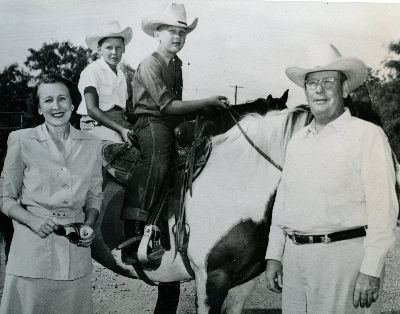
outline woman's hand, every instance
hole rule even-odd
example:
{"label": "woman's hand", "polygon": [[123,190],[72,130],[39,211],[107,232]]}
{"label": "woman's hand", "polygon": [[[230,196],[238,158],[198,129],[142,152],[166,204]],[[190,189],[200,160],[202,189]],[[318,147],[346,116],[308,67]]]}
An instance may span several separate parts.
{"label": "woman's hand", "polygon": [[53,233],[56,228],[57,228],[57,224],[50,218],[46,217],[34,216],[33,215],[30,221],[29,226],[32,231],[36,234],[42,238],[46,238],[49,234]]}
{"label": "woman's hand", "polygon": [[90,226],[85,224],[80,227],[80,236],[81,240],[79,241],[78,246],[82,246],[86,247],[90,246],[95,236],[95,234],[93,228]]}
{"label": "woman's hand", "polygon": [[124,128],[120,131],[120,134],[124,142],[128,143],[128,147],[131,147],[132,146],[132,142],[130,138],[130,132],[132,132],[128,129]]}

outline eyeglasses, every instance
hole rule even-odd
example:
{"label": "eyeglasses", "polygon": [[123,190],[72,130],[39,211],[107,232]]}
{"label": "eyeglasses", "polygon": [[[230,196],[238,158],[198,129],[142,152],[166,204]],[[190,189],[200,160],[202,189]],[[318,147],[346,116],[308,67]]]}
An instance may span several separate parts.
{"label": "eyeglasses", "polygon": [[70,224],[64,225],[59,225],[57,229],[53,232],[57,235],[66,237],[70,242],[74,244],[78,244],[81,238],[80,235],[80,229],[81,223],[74,223]]}
{"label": "eyeglasses", "polygon": [[339,80],[335,78],[321,78],[323,79],[315,80],[309,80],[305,82],[305,86],[311,91],[316,89],[318,85],[322,86],[325,90],[329,90],[333,88],[335,82]]}

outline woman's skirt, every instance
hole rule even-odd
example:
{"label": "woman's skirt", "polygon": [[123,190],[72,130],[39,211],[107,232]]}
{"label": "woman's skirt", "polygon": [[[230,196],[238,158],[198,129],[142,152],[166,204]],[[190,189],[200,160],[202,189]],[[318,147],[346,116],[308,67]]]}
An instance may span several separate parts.
{"label": "woman's skirt", "polygon": [[7,274],[5,279],[3,293],[0,308],[0,314],[75,314],[79,313],[88,314],[93,314],[93,305],[91,279],[91,274],[74,280],[51,280],[47,279],[23,277]]}

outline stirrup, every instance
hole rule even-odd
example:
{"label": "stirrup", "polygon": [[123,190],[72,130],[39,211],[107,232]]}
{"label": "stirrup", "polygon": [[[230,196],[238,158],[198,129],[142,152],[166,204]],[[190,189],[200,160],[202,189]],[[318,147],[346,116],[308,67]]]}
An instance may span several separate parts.
{"label": "stirrup", "polygon": [[[138,259],[140,263],[145,264],[150,262],[148,258],[148,248],[153,249],[161,248],[160,231],[160,229],[155,225],[146,225],[144,230],[144,234],[140,243],[137,254],[138,255]],[[150,255],[152,253],[150,250]]]}
{"label": "stirrup", "polygon": [[118,250],[122,249],[126,247],[128,247],[141,240],[142,236],[140,235],[141,236],[136,236],[129,239],[119,244],[117,247]]}

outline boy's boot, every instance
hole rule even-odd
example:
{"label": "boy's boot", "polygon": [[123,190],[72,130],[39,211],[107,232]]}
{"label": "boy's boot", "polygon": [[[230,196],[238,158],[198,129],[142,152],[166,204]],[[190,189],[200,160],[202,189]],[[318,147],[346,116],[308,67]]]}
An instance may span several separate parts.
{"label": "boy's boot", "polygon": [[123,245],[122,250],[122,261],[126,264],[132,264],[138,262],[137,255],[137,251],[142,237],[144,232],[144,229],[146,225],[146,221],[134,220],[124,220],[124,237],[126,241],[121,245]]}

